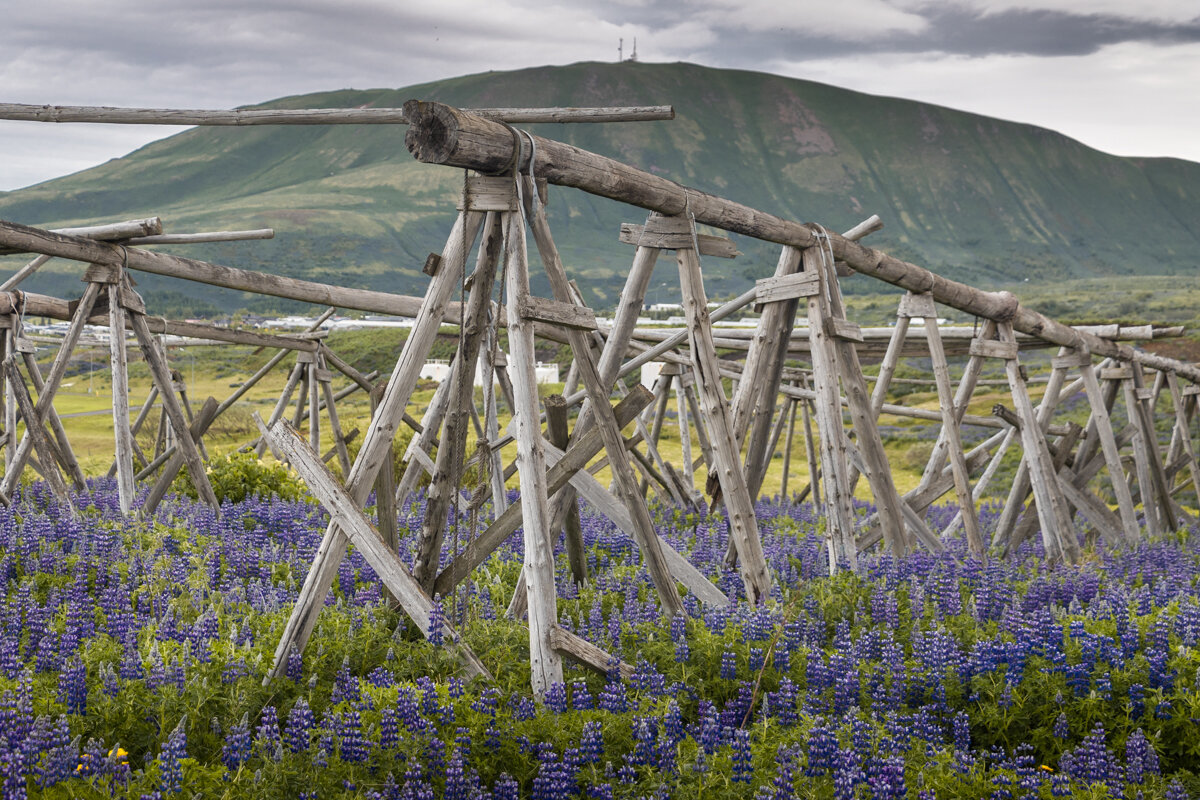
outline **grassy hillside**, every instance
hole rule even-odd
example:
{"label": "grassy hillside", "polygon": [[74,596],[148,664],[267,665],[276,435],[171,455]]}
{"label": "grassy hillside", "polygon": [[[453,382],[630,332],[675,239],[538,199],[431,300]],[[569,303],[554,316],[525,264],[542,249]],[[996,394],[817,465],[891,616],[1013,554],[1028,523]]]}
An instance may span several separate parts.
{"label": "grassy hillside", "polygon": [[[397,90],[340,91],[285,98],[265,105],[275,107],[399,106],[409,98],[435,99],[463,106],[516,106],[674,104],[678,116],[673,122],[529,126],[534,132],[618,158],[647,170],[777,214],[843,229],[876,212],[888,226],[871,243],[951,277],[989,286],[1119,275],[1195,275],[1200,244],[1200,164],[1167,159],[1127,159],[1104,154],[1051,131],[910,101],[871,96],[812,82],[684,64],[587,63],[470,76]],[[442,249],[463,173],[414,163],[404,146],[402,126],[196,128],[78,174],[0,196],[0,218],[41,225],[61,225],[159,214],[173,231],[274,226],[275,241],[189,247],[186,254],[243,267],[406,293],[421,293],[427,280],[419,271],[427,253]],[[613,304],[632,250],[615,242],[620,222],[642,220],[646,212],[567,189],[552,191],[551,220],[569,270],[599,307]],[[287,307],[284,302],[236,296],[141,275],[142,289],[153,304],[194,308]],[[775,248],[741,240],[744,255],[733,262],[706,261],[705,278],[711,297],[734,293],[773,269]],[[78,266],[51,262],[29,288],[64,295],[78,294]],[[669,260],[659,266],[651,299],[672,299],[677,278]],[[876,291],[875,282],[862,278],[847,282],[846,291]],[[5,258],[0,267],[13,270],[22,261]]]}

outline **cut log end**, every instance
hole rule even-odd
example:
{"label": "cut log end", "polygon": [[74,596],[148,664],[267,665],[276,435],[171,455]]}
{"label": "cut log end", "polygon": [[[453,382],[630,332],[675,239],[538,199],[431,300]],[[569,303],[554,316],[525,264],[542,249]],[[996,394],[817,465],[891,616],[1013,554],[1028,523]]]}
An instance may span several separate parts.
{"label": "cut log end", "polygon": [[459,129],[454,110],[443,104],[409,99],[404,105],[404,113],[411,123],[405,137],[406,146],[415,159],[423,163],[442,164],[447,162],[456,149]]}

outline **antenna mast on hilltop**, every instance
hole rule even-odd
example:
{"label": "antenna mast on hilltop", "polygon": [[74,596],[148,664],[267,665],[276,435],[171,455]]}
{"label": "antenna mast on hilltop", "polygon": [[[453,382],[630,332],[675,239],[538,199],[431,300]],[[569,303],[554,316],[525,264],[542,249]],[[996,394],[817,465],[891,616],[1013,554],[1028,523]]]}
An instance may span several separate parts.
{"label": "antenna mast on hilltop", "polygon": [[618,62],[623,61],[623,38],[619,38],[618,53]]}
{"label": "antenna mast on hilltop", "polygon": [[629,60],[632,62],[636,62],[638,59],[637,54],[637,50],[636,46],[637,42],[636,37],[634,37],[632,50],[631,55]]}

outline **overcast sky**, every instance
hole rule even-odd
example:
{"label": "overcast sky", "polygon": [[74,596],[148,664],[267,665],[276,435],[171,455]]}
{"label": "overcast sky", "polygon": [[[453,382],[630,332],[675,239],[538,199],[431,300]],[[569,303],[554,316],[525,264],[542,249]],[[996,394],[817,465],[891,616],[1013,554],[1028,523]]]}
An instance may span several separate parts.
{"label": "overcast sky", "polygon": [[[1200,5],[1194,0],[840,0],[699,0],[686,4],[664,0],[607,0],[575,4],[538,0],[271,0],[46,0],[4,4],[4,47],[0,51],[0,102],[187,108],[234,108],[286,95],[344,88],[398,87],[492,69],[617,59],[619,38],[645,62],[689,61],[709,66],[749,69],[820,81],[870,93],[905,97],[1051,128],[1112,154],[1200,159]],[[167,127],[75,125],[0,121],[0,190],[14,189],[87,168],[179,130]]]}

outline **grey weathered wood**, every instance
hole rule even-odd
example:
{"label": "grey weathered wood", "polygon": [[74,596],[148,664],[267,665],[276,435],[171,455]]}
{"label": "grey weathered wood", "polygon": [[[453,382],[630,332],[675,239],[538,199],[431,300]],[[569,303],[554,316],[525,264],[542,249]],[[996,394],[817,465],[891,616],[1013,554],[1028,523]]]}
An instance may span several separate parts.
{"label": "grey weathered wood", "polygon": [[[39,417],[27,387],[18,369],[16,354],[12,352],[7,358],[4,365],[8,382],[13,389],[13,398],[21,415],[26,423],[26,433],[31,439],[33,448],[38,453],[43,475],[49,485],[54,496],[68,508],[73,517],[77,511],[68,489],[58,468],[53,446],[39,421]],[[5,492],[5,497],[10,497],[11,493]]]}
{"label": "grey weathered wood", "polygon": [[[527,169],[532,159],[534,173],[553,184],[569,186],[668,215],[689,214],[699,223],[770,241],[804,248],[812,246],[818,238],[810,228],[689,187],[575,147],[533,136],[534,148],[520,147],[506,127],[442,104],[412,100],[404,107],[413,122],[406,135],[406,146],[419,161],[495,173],[513,168]],[[838,235],[829,234],[829,246],[835,258],[857,271],[912,291],[932,293],[936,301],[982,318],[1010,321],[1016,329],[1060,346],[1087,347],[1092,353],[1139,362],[1155,368],[1175,368],[1191,381],[1200,380],[1200,368],[1117,344],[1071,328],[1022,306],[1014,295],[1006,292],[987,292],[951,280]]]}
{"label": "grey weathered wood", "polygon": [[[1074,457],[1075,448],[1083,429],[1075,423],[1069,422],[1071,430],[1067,436],[1059,438],[1051,447],[1052,467],[1059,476],[1070,475],[1070,471],[1065,469],[1066,464]],[[1014,552],[1037,527],[1038,519],[1035,498],[1025,509],[1011,534],[1005,543],[1004,555]],[[1077,505],[1067,498],[1067,515],[1073,519]],[[1068,493],[1063,489],[1065,499]],[[1058,485],[1062,486],[1062,479]]]}
{"label": "grey weathered wood", "polygon": [[[1149,494],[1156,506],[1157,512],[1164,527],[1170,531],[1178,530],[1179,524],[1169,492],[1169,483],[1165,475],[1162,458],[1154,422],[1154,391],[1147,391],[1145,386],[1142,365],[1135,361],[1131,365],[1133,373],[1132,387],[1135,391],[1137,420],[1144,433],[1143,441],[1146,452],[1151,482]],[[1143,499],[1149,493],[1143,487]]]}
{"label": "grey weathered wood", "polygon": [[[1187,459],[1187,465],[1195,492],[1198,500],[1200,500],[1200,470],[1191,438],[1188,408],[1180,388],[1177,377],[1174,372],[1167,372],[1166,377],[1174,408],[1175,420],[1174,436],[1172,445],[1178,442],[1177,447]],[[1170,461],[1173,448],[1168,450],[1168,460]]]}
{"label": "grey weathered wood", "polygon": [[929,343],[932,363],[943,420],[942,424],[953,474],[956,495],[960,506],[969,549],[978,557],[986,560],[986,554],[975,506],[955,410],[955,401],[950,381],[949,369],[938,330],[936,317],[926,317],[924,321]]}
{"label": "grey weathered wood", "polygon": [[[622,223],[619,232],[619,241],[624,244],[628,244],[657,249],[674,249],[685,246],[692,246],[692,235],[690,231],[675,231],[647,230],[647,226]],[[695,239],[702,255],[725,258],[733,258],[740,254],[733,242],[729,238],[702,234],[696,234]]]}
{"label": "grey weathered wood", "polygon": [[521,316],[525,319],[578,330],[596,330],[597,326],[594,312],[590,308],[529,295],[521,299],[518,309]]}
{"label": "grey weathered wood", "polygon": [[691,249],[680,249],[677,254],[683,303],[688,322],[688,337],[693,359],[692,370],[703,413],[702,423],[708,430],[714,462],[724,502],[729,515],[730,536],[737,550],[740,571],[747,597],[754,605],[766,599],[772,584],[759,536],[753,505],[742,469],[730,411],[722,388],[712,336],[698,253]]}
{"label": "grey weathered wood", "polygon": [[[57,444],[56,451],[63,459],[60,463],[77,490],[82,492],[87,488],[86,479],[71,446],[59,416],[51,403],[45,410],[46,416],[45,423],[52,433]],[[21,349],[18,342],[18,350],[21,354],[31,383],[40,396],[45,390],[45,384],[35,354]]]}
{"label": "grey weathered wood", "polygon": [[699,495],[696,489],[696,480],[693,462],[691,439],[691,425],[689,420],[688,405],[684,387],[679,383],[675,389],[676,398],[677,420],[680,436],[683,477],[688,489],[688,497],[695,504],[699,501]]}
{"label": "grey weathered wood", "polygon": [[456,359],[450,365],[450,373],[445,381],[439,383],[420,422],[422,429],[421,433],[411,439],[404,455],[406,465],[396,490],[395,501],[397,508],[402,508],[416,487],[422,473],[432,474],[436,467],[428,455],[430,450],[437,445],[439,432],[450,400],[451,390],[457,380],[456,373],[460,366]]}
{"label": "grey weathered wood", "polygon": [[[347,488],[357,504],[364,504],[384,459],[391,459],[391,445],[429,349],[453,287],[459,283],[466,257],[483,222],[483,214],[476,212],[461,213],[449,236],[444,254],[444,267],[431,281],[411,333],[407,339],[346,481]],[[273,665],[264,681],[269,682],[280,675],[293,648],[303,651],[346,549],[347,541],[336,524],[332,522],[327,528],[276,649]]]}
{"label": "grey weathered wood", "polygon": [[1091,409],[1091,418],[1089,422],[1089,432],[1094,431],[1099,441],[1109,473],[1110,481],[1118,504],[1123,541],[1130,543],[1139,540],[1140,527],[1136,515],[1130,489],[1121,464],[1120,452],[1111,423],[1109,412],[1110,403],[1106,403],[1094,369],[1088,357],[1085,362],[1080,362],[1078,368],[1085,384],[1085,390]]}
{"label": "grey weathered wood", "polygon": [[[100,284],[88,283],[72,317],[70,324],[48,373],[35,406],[37,424],[43,420],[51,407],[85,323],[100,292]],[[11,497],[29,456],[33,443],[28,430],[14,448],[11,438],[7,450],[13,456],[6,463],[6,470],[3,482],[0,486],[0,496]],[[17,399],[10,394],[8,407],[13,409]],[[15,423],[9,427],[10,436],[15,436]]]}
{"label": "grey weathered wood", "polygon": [[190,477],[200,499],[214,509],[219,509],[219,504],[207,475],[199,450],[188,431],[188,426],[178,399],[173,391],[169,367],[157,341],[150,332],[142,314],[130,313],[129,317],[154,381],[158,386],[163,409],[176,436],[176,445],[182,456]]}
{"label": "grey weathered wood", "polygon": [[[185,465],[184,458],[177,447],[171,447],[162,454],[161,459],[165,466],[163,471],[149,491],[139,511],[139,515],[144,519],[150,518],[170,488],[176,475]],[[218,404],[211,396],[201,407],[200,411],[188,426],[189,440],[199,441],[218,414]]]}
{"label": "grey weathered wood", "polygon": [[259,240],[274,239],[274,229],[261,229],[202,232],[179,234],[165,234],[138,236],[124,240],[122,244],[143,246],[152,245],[205,243]]}
{"label": "grey weathered wood", "polygon": [[[131,237],[161,234],[162,226],[160,217],[149,218],[87,226],[53,229],[53,233],[83,238],[109,241],[127,239]],[[0,288],[0,291],[7,291],[42,265],[33,266],[32,262],[16,274]],[[22,251],[18,248],[0,248],[0,256]]]}
{"label": "grey weathered wood", "polygon": [[[532,692],[540,699],[552,684],[562,682],[561,658],[549,642],[550,631],[557,623],[557,611],[554,560],[549,534],[550,525],[545,460],[539,423],[539,406],[534,363],[536,359],[532,325],[520,316],[519,299],[529,293],[529,282],[524,221],[519,213],[502,214],[505,227],[505,275],[509,321],[508,340],[515,407],[513,422],[517,444],[517,462],[520,481],[525,552],[523,573],[526,580]],[[571,332],[577,339],[582,334]]]}
{"label": "grey weathered wood", "polygon": [[[587,558],[577,501],[568,511],[564,528],[565,547],[574,582],[580,586],[586,584],[588,575]],[[565,401],[561,395],[551,394],[544,402],[547,420],[547,438],[551,443],[565,452],[569,443],[567,411]]]}
{"label": "grey weathered wood", "polygon": [[[620,494],[632,513],[635,524],[635,537],[645,565],[658,594],[665,614],[672,615],[684,611],[677,588],[665,561],[660,542],[644,500],[638,492],[636,480],[625,454],[623,440],[608,400],[609,388],[603,385],[591,352],[587,337],[582,331],[568,330],[568,335],[579,369],[579,374],[590,400]],[[534,203],[532,208],[528,209],[530,228],[555,299],[564,302],[570,302],[571,292],[559,255],[552,239],[542,205]],[[512,341],[513,313],[510,312],[510,342]],[[531,351],[529,368],[532,372],[533,356]],[[536,402],[532,412],[536,420]],[[534,587],[530,584],[530,601]],[[526,196],[537,196],[526,190]],[[523,497],[526,491],[522,477]]]}
{"label": "grey weathered wood", "polygon": [[0,283],[0,292],[5,292],[10,291],[31,275],[35,273],[38,269],[51,259],[51,256],[42,254],[33,259],[2,283]]}
{"label": "grey weathered wood", "polygon": [[115,283],[107,286],[109,304],[110,326],[110,360],[112,380],[112,411],[114,424],[115,454],[117,469],[118,497],[122,515],[129,515],[132,506],[134,487],[133,443],[129,414],[129,395],[127,358],[124,334],[124,310],[120,303],[118,288]]}
{"label": "grey weathered wood", "polygon": [[784,276],[779,276],[761,279],[756,282],[756,304],[764,304],[811,296],[819,290],[819,283],[806,273],[797,273]]}
{"label": "grey weathered wood", "polygon": [[491,300],[502,243],[498,214],[490,213],[484,227],[484,232],[470,291],[470,299],[460,331],[460,343],[454,361],[462,367],[453,371],[442,435],[426,501],[426,513],[421,528],[412,569],[414,579],[427,590],[431,590],[436,573],[452,498],[456,497],[463,472],[470,411],[474,401],[474,369],[487,328],[486,312]]}
{"label": "grey weathered wood", "polygon": [[800,401],[788,397],[786,403],[787,425],[784,449],[780,493],[780,497],[785,504],[790,504],[788,493],[789,474],[790,470],[795,428],[797,406]]}
{"label": "grey weathered wood", "polygon": [[331,381],[326,377],[322,378],[324,359],[319,351],[317,355],[318,379],[329,420],[331,436],[343,475],[348,475],[350,468],[350,461],[345,439],[338,414]]}
{"label": "grey weathered wood", "polygon": [[630,680],[634,674],[634,667],[617,659],[600,648],[556,624],[551,628],[550,635],[551,646],[559,653],[599,672],[605,675],[613,666],[617,669],[624,680]]}
{"label": "grey weathered wood", "polygon": [[[1079,547],[1068,510],[1038,417],[1035,413],[1016,359],[1007,359],[1005,365],[1015,409],[1022,422],[1020,433],[1025,455],[1024,460],[1028,465],[1047,557],[1052,560],[1062,557],[1075,564],[1080,558]],[[1001,321],[996,327],[1001,341],[1015,342],[1011,324]]]}
{"label": "grey weathered wood", "polygon": [[[43,122],[192,126],[299,125],[364,124],[406,124],[409,120],[406,110],[397,108],[244,109],[221,110],[203,109],[169,109],[0,103],[0,119]],[[476,108],[469,111],[484,118],[511,123],[561,123],[658,121],[675,119],[672,106],[654,106],[529,108]]]}
{"label": "grey weathered wood", "polygon": [[[256,413],[255,420],[264,436],[272,441],[274,448],[283,452],[348,540],[352,542],[424,636],[429,637],[433,601],[409,574],[395,551],[388,548],[362,511],[361,503],[342,487],[321,461],[317,453],[307,445],[296,430],[282,420],[269,429]],[[490,673],[447,623],[443,623],[443,632],[450,645],[462,661],[468,676],[490,678]]]}

